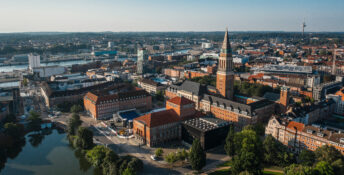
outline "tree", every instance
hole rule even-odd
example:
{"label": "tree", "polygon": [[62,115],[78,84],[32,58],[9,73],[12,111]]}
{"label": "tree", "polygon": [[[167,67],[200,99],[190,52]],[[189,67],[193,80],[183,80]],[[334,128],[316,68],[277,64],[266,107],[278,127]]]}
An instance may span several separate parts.
{"label": "tree", "polygon": [[276,165],[276,161],[277,161],[279,150],[278,151],[278,146],[276,141],[271,135],[267,135],[264,140],[263,142],[264,156],[264,162],[269,165]]}
{"label": "tree", "polygon": [[80,119],[80,116],[78,114],[74,113],[73,113],[71,118],[69,119],[68,124],[68,134],[73,135],[75,135],[75,133],[79,126],[81,126],[82,122]]}
{"label": "tree", "polygon": [[29,85],[28,84],[28,82],[27,78],[24,78],[22,81],[22,85],[25,86]]}
{"label": "tree", "polygon": [[260,154],[258,155],[261,157],[263,157],[262,148],[262,143],[260,139],[256,133],[255,131],[251,130],[244,130],[240,132],[238,132],[236,133],[234,138],[235,152],[238,153],[241,151],[243,140],[246,138],[255,145],[255,151]]}
{"label": "tree", "polygon": [[243,171],[247,171],[250,173],[256,174],[260,174],[262,169],[261,159],[257,153],[255,149],[256,149],[253,141],[248,139],[251,139],[249,138],[244,138],[242,142],[242,147],[239,152],[238,155],[234,156],[233,162],[233,166],[231,169],[234,174],[238,174]]}
{"label": "tree", "polygon": [[136,174],[134,170],[128,167],[123,171],[122,175],[135,175]]}
{"label": "tree", "polygon": [[9,136],[14,140],[16,140],[22,137],[24,133],[24,129],[21,125],[12,123],[6,123],[4,126],[4,133]]}
{"label": "tree", "polygon": [[274,138],[270,135],[269,135],[267,136],[266,136],[263,142],[264,158],[264,163],[268,165],[286,166],[292,164],[290,163],[294,162],[294,156],[293,154],[288,152],[285,146],[279,142]]}
{"label": "tree", "polygon": [[335,147],[331,146],[325,145],[321,147],[320,147],[315,150],[315,155],[317,160],[320,161],[324,161],[330,163],[330,164],[335,161],[344,157],[342,155]]}
{"label": "tree", "polygon": [[334,174],[344,174],[344,163],[342,159],[339,159],[335,161],[330,165],[333,167]]}
{"label": "tree", "polygon": [[313,151],[310,151],[305,149],[303,150],[302,150],[298,158],[299,158],[301,164],[305,166],[312,166],[314,162],[315,158],[315,155]]}
{"label": "tree", "polygon": [[28,136],[30,144],[34,147],[38,147],[42,142],[44,138],[44,134],[38,133],[34,134],[31,134]]}
{"label": "tree", "polygon": [[254,174],[247,171],[242,171],[244,172],[240,172],[239,175],[254,175]]}
{"label": "tree", "polygon": [[34,111],[30,111],[29,116],[27,120],[29,121],[28,126],[30,130],[35,131],[39,131],[41,128],[42,119],[41,119],[39,114],[38,113]]}
{"label": "tree", "polygon": [[81,105],[74,105],[70,108],[70,112],[74,113],[78,113],[82,111],[83,110]]}
{"label": "tree", "polygon": [[176,155],[178,160],[186,160],[188,157],[189,156],[187,151],[185,149],[179,150],[178,148]]}
{"label": "tree", "polygon": [[178,158],[174,152],[171,152],[169,153],[164,157],[165,161],[171,164],[175,163],[178,159]]}
{"label": "tree", "polygon": [[284,169],[284,174],[287,175],[314,175],[315,173],[313,169],[312,168],[312,167],[295,164],[293,164],[289,166]]}
{"label": "tree", "polygon": [[164,99],[164,91],[159,90],[156,95],[156,99],[160,101],[164,101],[165,97]]}
{"label": "tree", "polygon": [[101,166],[106,155],[107,150],[106,150],[107,148],[106,147],[101,145],[98,145],[92,148],[92,149],[87,151],[86,156],[87,160],[94,166],[97,167]]}
{"label": "tree", "polygon": [[234,127],[232,124],[229,129],[228,135],[227,135],[225,144],[224,148],[228,156],[234,156],[235,152],[234,145],[234,137],[235,133],[234,131]]}
{"label": "tree", "polygon": [[143,168],[143,162],[139,159],[134,157],[134,158],[131,159],[128,164],[128,168],[132,169],[134,172],[138,172],[142,170]]}
{"label": "tree", "polygon": [[157,148],[155,151],[155,156],[157,157],[161,157],[163,153],[163,149],[161,148]]}
{"label": "tree", "polygon": [[79,127],[77,136],[79,139],[78,147],[84,149],[88,149],[92,148],[94,144],[93,141],[93,132],[90,130],[84,127]]}
{"label": "tree", "polygon": [[264,136],[265,134],[265,128],[263,124],[262,123],[259,123],[255,124],[250,124],[244,127],[245,130],[251,130],[255,131],[257,135]]}
{"label": "tree", "polygon": [[206,154],[201,145],[200,141],[198,139],[194,139],[192,146],[190,151],[189,158],[192,168],[192,169],[197,170],[201,170],[206,164]]}
{"label": "tree", "polygon": [[317,163],[315,167],[315,170],[321,175],[334,175],[333,167],[327,162],[325,161],[321,161]]}
{"label": "tree", "polygon": [[119,156],[114,152],[110,149],[106,149],[105,152],[106,150],[105,155],[105,157],[102,164],[101,165],[103,172],[103,174],[116,174],[111,172],[114,165],[116,168],[116,163],[119,159]]}

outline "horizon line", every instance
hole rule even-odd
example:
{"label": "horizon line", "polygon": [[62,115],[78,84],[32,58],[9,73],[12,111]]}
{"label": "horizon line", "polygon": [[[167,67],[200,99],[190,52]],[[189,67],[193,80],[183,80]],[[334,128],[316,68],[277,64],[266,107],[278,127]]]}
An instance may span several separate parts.
{"label": "horizon line", "polygon": [[[151,30],[153,31],[33,31],[13,32],[0,32],[0,34],[16,34],[35,33],[173,33],[171,32],[178,33],[193,33],[212,32],[225,32],[225,30],[207,30],[201,31],[203,30],[196,31],[198,30],[187,30],[167,31],[157,31]],[[234,32],[276,32],[295,33],[302,33],[302,31],[294,31],[274,30],[229,30],[229,33]],[[343,33],[344,31],[327,31],[323,30],[325,31],[306,31],[303,33]]]}

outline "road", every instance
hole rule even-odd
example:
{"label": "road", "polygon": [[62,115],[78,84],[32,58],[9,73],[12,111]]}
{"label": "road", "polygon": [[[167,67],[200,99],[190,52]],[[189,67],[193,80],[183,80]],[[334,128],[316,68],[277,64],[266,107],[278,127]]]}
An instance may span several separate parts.
{"label": "road", "polygon": [[144,165],[144,170],[139,174],[163,174],[167,175],[171,174],[183,174],[180,172],[160,167],[159,163],[158,163],[154,161],[149,157],[152,155],[152,149],[150,149],[144,146],[138,146],[133,139],[122,139],[112,135],[111,134],[109,135],[107,130],[100,124],[97,124],[97,126],[90,126],[94,134],[94,138],[98,140],[100,142],[106,145],[117,153],[122,156],[127,155],[131,155],[137,157],[143,161]]}

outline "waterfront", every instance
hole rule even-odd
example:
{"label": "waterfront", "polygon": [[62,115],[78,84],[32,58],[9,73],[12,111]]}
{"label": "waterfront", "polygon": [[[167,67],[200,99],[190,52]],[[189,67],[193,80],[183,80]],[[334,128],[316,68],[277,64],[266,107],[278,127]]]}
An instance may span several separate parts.
{"label": "waterfront", "polygon": [[53,175],[69,174],[78,175],[99,175],[101,174],[98,169],[94,169],[85,159],[79,152],[74,150],[70,147],[65,133],[60,133],[56,130],[53,130],[47,133],[36,135],[32,133],[27,134],[25,138],[26,139],[26,143],[19,154],[12,159],[9,158],[6,163],[4,169],[0,173],[0,175],[48,175],[46,174]]}
{"label": "waterfront", "polygon": [[[46,63],[41,63],[42,66],[50,66],[55,65],[66,66],[70,66],[74,64],[84,64],[92,61],[90,60],[73,60],[69,61],[56,62]],[[23,70],[28,68],[28,64],[24,64],[22,65],[17,65],[5,66],[1,66],[0,68],[0,72],[10,72],[16,70]]]}
{"label": "waterfront", "polygon": [[8,82],[0,83],[0,88],[3,87],[18,87],[20,83],[18,82],[20,81],[14,81],[12,82]]}
{"label": "waterfront", "polygon": [[[92,60],[71,60],[67,61],[55,62],[45,63],[41,63],[42,66],[50,66],[54,65],[67,66],[71,66],[74,64],[83,64],[88,63],[94,61]],[[0,73],[3,72],[11,72],[15,70],[23,70],[28,68],[28,64],[23,64],[21,65],[14,65],[4,66],[0,66]],[[170,52],[164,53],[164,55],[177,54],[186,54],[191,49],[185,49],[183,50],[179,50],[174,52]],[[136,61],[136,58],[119,58],[116,60],[121,61],[123,61],[127,59],[129,60]]]}

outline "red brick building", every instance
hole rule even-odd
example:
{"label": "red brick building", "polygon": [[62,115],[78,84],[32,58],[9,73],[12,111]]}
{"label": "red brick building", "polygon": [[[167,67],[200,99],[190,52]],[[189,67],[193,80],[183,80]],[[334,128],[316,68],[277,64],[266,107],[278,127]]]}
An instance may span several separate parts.
{"label": "red brick building", "polygon": [[181,139],[181,121],[191,118],[200,116],[200,113],[197,113],[194,106],[194,102],[183,97],[176,97],[171,99],[166,102],[166,110],[162,111],[149,113],[134,119],[133,122],[133,131],[136,139],[140,141],[141,143],[146,144],[151,147],[166,144],[172,141],[176,141]]}
{"label": "red brick building", "polygon": [[229,41],[228,31],[226,31],[219,59],[218,69],[217,74],[216,87],[220,94],[224,97],[233,100],[234,90],[234,74],[232,70],[233,68],[232,53],[231,47]]}
{"label": "red brick building", "polygon": [[188,79],[190,79],[198,77],[202,77],[211,75],[210,73],[199,71],[195,71],[189,70],[191,71],[185,71],[184,73],[184,77]]}
{"label": "red brick building", "polygon": [[137,109],[141,111],[149,111],[152,107],[152,99],[151,95],[142,89],[134,89],[129,91],[123,92],[112,93],[111,91],[105,92],[98,92],[96,93],[92,92],[88,92],[84,97],[84,105],[85,109],[93,118],[98,119],[104,119],[111,118],[113,114],[119,111],[130,109]]}

